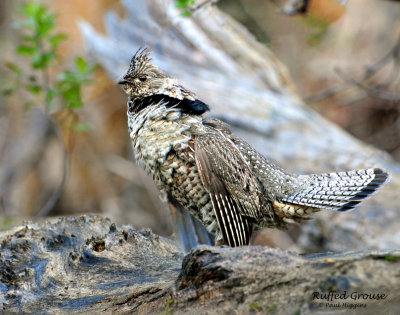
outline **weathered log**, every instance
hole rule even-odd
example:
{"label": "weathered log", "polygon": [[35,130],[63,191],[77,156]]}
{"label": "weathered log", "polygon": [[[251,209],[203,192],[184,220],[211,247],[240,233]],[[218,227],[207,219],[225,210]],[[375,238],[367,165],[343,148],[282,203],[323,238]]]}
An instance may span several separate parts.
{"label": "weathered log", "polygon": [[[147,230],[134,230],[130,225],[119,227],[102,217],[82,216],[60,219],[57,223],[26,224],[0,234],[0,313],[63,314],[111,314],[144,313],[185,314],[189,312],[197,314],[245,314],[250,312],[280,314],[302,314],[327,311],[346,311],[346,313],[369,314],[379,311],[388,313],[400,307],[400,251],[372,251],[303,256],[281,250],[254,246],[236,248],[200,246],[184,257],[172,241],[158,236]],[[331,292],[342,294],[331,300],[324,299],[322,295]],[[357,294],[375,294],[375,298],[367,295],[354,299]],[[333,306],[339,303],[340,307]]]}
{"label": "weathered log", "polygon": [[333,251],[394,248],[400,245],[398,226],[400,219],[400,166],[386,154],[354,138],[307,107],[299,98],[285,68],[268,48],[259,43],[238,23],[212,5],[205,5],[188,17],[182,17],[171,1],[141,0],[131,1],[125,0],[126,16],[121,18],[111,11],[105,15],[106,35],[99,34],[87,23],[81,21],[80,26],[91,55],[102,65],[114,80],[118,80],[126,70],[132,54],[141,46],[151,46],[155,63],[198,94],[201,99],[211,105],[213,115],[230,123],[235,133],[246,139],[265,155],[277,161],[288,170],[300,173],[337,171],[376,166],[387,169],[392,175],[392,180],[382,191],[355,211],[344,214],[322,212],[309,222],[293,232],[292,237],[300,251]]}

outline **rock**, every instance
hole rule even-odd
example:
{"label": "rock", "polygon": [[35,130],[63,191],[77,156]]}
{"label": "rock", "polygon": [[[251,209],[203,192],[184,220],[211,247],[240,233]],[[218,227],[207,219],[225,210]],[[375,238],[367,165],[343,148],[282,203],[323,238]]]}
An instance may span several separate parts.
{"label": "rock", "polygon": [[246,313],[275,314],[299,314],[329,311],[343,311],[357,313],[389,312],[400,308],[400,251],[373,251],[304,255],[258,246],[234,248],[202,246],[195,248],[185,257],[173,241],[154,235],[149,229],[134,230],[130,225],[118,227],[107,219],[96,216],[61,218],[58,222],[38,224],[29,223],[0,234],[0,292],[1,310],[5,313],[35,313],[64,314],[101,313],[108,314],[143,313],[184,314],[191,312],[198,314]]}

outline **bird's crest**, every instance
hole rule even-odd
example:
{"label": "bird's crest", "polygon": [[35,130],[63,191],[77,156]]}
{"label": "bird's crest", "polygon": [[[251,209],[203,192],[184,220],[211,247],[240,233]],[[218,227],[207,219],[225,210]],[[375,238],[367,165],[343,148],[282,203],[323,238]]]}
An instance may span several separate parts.
{"label": "bird's crest", "polygon": [[140,47],[136,52],[132,58],[131,61],[129,68],[127,72],[127,75],[133,76],[137,73],[139,73],[144,72],[144,71],[148,66],[151,60],[150,55],[151,51],[149,48],[145,47]]}

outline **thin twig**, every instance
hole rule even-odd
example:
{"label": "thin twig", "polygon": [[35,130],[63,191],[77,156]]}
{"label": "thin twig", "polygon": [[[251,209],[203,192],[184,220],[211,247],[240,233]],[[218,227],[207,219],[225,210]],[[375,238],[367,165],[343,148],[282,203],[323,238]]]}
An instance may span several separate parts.
{"label": "thin twig", "polygon": [[[43,89],[43,90],[47,92],[49,88],[49,84],[50,80],[49,77],[48,68],[46,65],[44,68],[43,66],[41,73],[42,71]],[[39,41],[38,48],[40,54],[43,55],[44,53],[43,45],[42,41]],[[46,105],[46,102],[44,102],[45,106],[44,110],[47,115],[50,107]]]}
{"label": "thin twig", "polygon": [[204,0],[204,1],[199,3],[199,4],[196,5],[191,7],[189,10],[189,12],[193,13],[203,7],[207,5],[211,5],[215,4],[220,0]]}
{"label": "thin twig", "polygon": [[59,142],[63,153],[63,162],[62,177],[60,182],[58,186],[46,203],[35,217],[34,219],[36,220],[40,218],[48,215],[53,209],[55,205],[61,196],[63,188],[64,188],[67,176],[68,166],[68,154],[65,148],[61,135],[61,133],[58,126],[51,119],[51,124]]}
{"label": "thin twig", "polygon": [[400,46],[400,36],[399,36],[393,48],[389,50],[390,51],[379,60],[373,64],[368,66],[364,74],[363,80],[365,80],[369,78],[380,69],[387,63],[392,59],[397,60],[399,56]]}
{"label": "thin twig", "polygon": [[358,81],[352,77],[350,75],[339,69],[338,68],[337,72],[340,77],[345,81],[351,84],[356,86],[366,92],[368,95],[376,97],[384,100],[391,101],[400,101],[400,93],[393,93],[381,90],[381,89],[374,86],[369,86],[365,84],[364,84],[360,81]]}
{"label": "thin twig", "polygon": [[330,97],[341,92],[349,86],[347,83],[342,82],[338,84],[326,89],[321,90],[315,93],[304,98],[305,103],[310,103],[317,102]]}

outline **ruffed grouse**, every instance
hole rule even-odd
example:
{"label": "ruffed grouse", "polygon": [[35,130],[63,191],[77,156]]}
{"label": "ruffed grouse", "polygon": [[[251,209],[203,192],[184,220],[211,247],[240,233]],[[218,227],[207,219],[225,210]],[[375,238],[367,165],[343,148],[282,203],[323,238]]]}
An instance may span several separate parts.
{"label": "ruffed grouse", "polygon": [[127,73],[119,83],[129,97],[127,114],[130,136],[136,158],[143,163],[145,170],[154,180],[160,189],[166,192],[170,201],[179,204],[202,222],[208,231],[215,236],[216,243],[237,246],[248,245],[253,231],[261,227],[283,227],[288,223],[298,222],[308,218],[314,212],[324,209],[339,211],[351,210],[368,197],[387,181],[389,175],[379,168],[326,174],[297,175],[291,174],[274,164],[243,140],[234,135],[226,124],[216,119],[207,119],[202,116],[210,107],[199,100],[194,93],[186,89],[152,63],[147,50],[143,48],[134,55]]}

